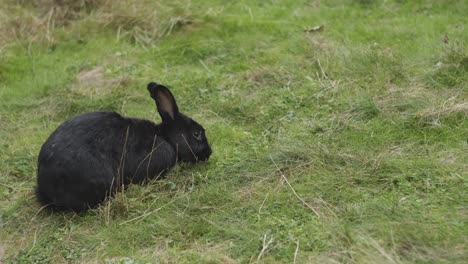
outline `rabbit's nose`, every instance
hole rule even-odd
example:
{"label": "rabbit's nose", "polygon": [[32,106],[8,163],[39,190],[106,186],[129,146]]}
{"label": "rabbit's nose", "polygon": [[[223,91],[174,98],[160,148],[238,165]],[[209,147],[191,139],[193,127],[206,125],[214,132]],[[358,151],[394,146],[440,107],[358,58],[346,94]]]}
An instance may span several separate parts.
{"label": "rabbit's nose", "polygon": [[208,160],[210,156],[212,153],[212,151],[210,147],[208,147],[199,158],[199,160],[204,161]]}

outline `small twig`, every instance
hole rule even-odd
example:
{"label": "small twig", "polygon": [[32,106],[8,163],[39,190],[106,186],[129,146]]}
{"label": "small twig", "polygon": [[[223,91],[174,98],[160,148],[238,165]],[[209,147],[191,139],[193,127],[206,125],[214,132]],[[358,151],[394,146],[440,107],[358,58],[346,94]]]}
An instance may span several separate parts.
{"label": "small twig", "polygon": [[268,247],[271,243],[273,240],[273,236],[267,243],[266,240],[267,236],[265,233],[263,240],[263,247],[257,258],[257,262],[258,264],[261,258],[262,258]]}
{"label": "small twig", "polygon": [[318,25],[320,26],[316,26],[307,28],[304,29],[304,32],[308,33],[315,32],[319,32],[323,30],[324,29],[324,25]]}
{"label": "small twig", "polygon": [[276,167],[278,171],[287,184],[290,188],[296,197],[305,205],[309,208],[319,217],[320,217],[319,213],[311,206],[300,197],[290,183],[286,177],[278,166],[277,164],[270,155],[270,158]]}
{"label": "small twig", "polygon": [[248,5],[244,5],[244,6],[247,10],[249,14],[251,21],[254,21],[254,18],[252,10]]}
{"label": "small twig", "polygon": [[237,85],[238,84],[238,80],[235,80],[234,84],[231,86],[231,95],[234,95],[234,89]]}
{"label": "small twig", "polygon": [[199,61],[202,66],[211,74],[213,74],[213,73],[201,59]]}
{"label": "small twig", "polygon": [[266,194],[264,199],[260,207],[259,206],[258,214],[260,214],[263,207],[268,197],[269,193],[268,191],[267,194]]}
{"label": "small twig", "polygon": [[297,241],[296,244],[296,248],[295,250],[293,263],[296,264],[297,256],[298,256],[299,246],[299,241]]}
{"label": "small twig", "polygon": [[54,14],[55,8],[51,8],[48,15],[47,19],[46,34],[46,38],[48,42],[49,45],[51,42],[52,37],[51,36],[51,32],[50,34],[51,28],[52,28],[56,25],[53,24],[55,24],[52,18]]}

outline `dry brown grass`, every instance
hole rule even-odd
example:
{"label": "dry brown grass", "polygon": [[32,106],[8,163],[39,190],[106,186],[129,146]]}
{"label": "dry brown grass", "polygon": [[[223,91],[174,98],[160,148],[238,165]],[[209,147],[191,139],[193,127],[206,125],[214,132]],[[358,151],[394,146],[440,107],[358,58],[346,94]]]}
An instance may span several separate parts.
{"label": "dry brown grass", "polygon": [[31,7],[38,12],[39,16],[52,16],[53,22],[57,25],[66,25],[72,21],[80,18],[91,12],[91,11],[103,6],[110,1],[108,0],[35,0],[29,1],[22,0],[16,1],[20,6],[27,7]]}
{"label": "dry brown grass", "polygon": [[4,6],[0,11],[0,50],[18,41],[35,42],[45,40],[51,41],[50,36],[50,32],[47,18],[37,16],[32,12],[17,6]]}
{"label": "dry brown grass", "polygon": [[[189,13],[188,8],[182,11],[172,10],[168,7],[163,5],[157,1],[151,1],[147,0],[141,1],[130,1],[122,0],[109,2],[100,9],[91,19],[96,21],[100,25],[111,29],[117,33],[117,39],[128,38],[132,41],[144,45],[148,45],[165,35],[172,33],[176,29],[193,22]],[[168,14],[174,15],[169,17]]]}
{"label": "dry brown grass", "polygon": [[23,0],[13,1],[4,0],[3,4],[0,8],[0,50],[14,43],[43,43],[49,46],[57,44],[60,40],[59,33],[64,31],[66,35],[87,35],[104,31],[111,31],[115,33],[117,40],[129,40],[144,46],[152,45],[161,37],[167,35],[180,28],[193,22],[189,10],[190,4],[181,9],[174,8],[159,1],[144,0],[140,1],[118,0],[39,0],[27,1]]}
{"label": "dry brown grass", "polygon": [[81,95],[88,96],[101,96],[110,94],[114,90],[120,87],[128,85],[130,81],[129,77],[124,76],[113,78],[109,77],[105,75],[105,68],[101,66],[98,66],[91,69],[85,69],[79,72],[76,82],[71,86],[71,90],[76,93]]}
{"label": "dry brown grass", "polygon": [[109,0],[82,0],[78,1],[70,0],[37,0],[29,1],[23,0],[11,1],[5,0],[0,9],[0,48],[15,42],[44,42],[50,45],[56,42],[54,37],[56,29],[69,25],[74,21],[84,17],[92,10],[104,5]]}
{"label": "dry brown grass", "polygon": [[432,126],[438,126],[442,125],[441,120],[457,116],[463,116],[466,121],[468,114],[468,103],[464,102],[457,102],[452,98],[442,103],[444,104],[437,106],[432,106],[425,109],[417,113],[416,117],[420,123],[425,124]]}

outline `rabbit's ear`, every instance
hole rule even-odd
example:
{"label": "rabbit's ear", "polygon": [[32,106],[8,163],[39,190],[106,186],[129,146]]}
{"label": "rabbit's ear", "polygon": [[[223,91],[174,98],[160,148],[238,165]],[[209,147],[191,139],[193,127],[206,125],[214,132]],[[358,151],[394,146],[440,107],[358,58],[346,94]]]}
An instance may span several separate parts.
{"label": "rabbit's ear", "polygon": [[174,97],[168,88],[162,85],[152,82],[148,84],[147,88],[150,93],[151,97],[155,100],[157,107],[159,113],[164,123],[165,122],[169,122],[174,120],[178,113],[178,107]]}

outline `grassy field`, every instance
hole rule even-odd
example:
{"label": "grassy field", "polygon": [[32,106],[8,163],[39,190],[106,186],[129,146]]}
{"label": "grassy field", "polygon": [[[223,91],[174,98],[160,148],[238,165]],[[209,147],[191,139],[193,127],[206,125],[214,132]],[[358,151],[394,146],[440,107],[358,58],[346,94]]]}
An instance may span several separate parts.
{"label": "grassy field", "polygon": [[[468,1],[339,0],[191,1],[23,0],[0,0],[0,262],[5,263],[262,263],[466,263],[468,256],[468,200],[466,191],[468,186]],[[79,113],[104,109],[117,111],[125,115],[159,121],[155,106],[144,87],[150,80],[170,85],[182,111],[204,125],[213,150],[210,162],[195,165],[179,164],[169,172],[166,179],[144,186],[134,186],[100,207],[83,214],[46,212],[36,203],[33,191],[39,149],[48,136],[60,123]]]}

